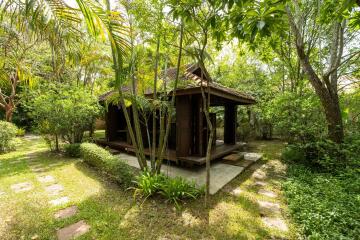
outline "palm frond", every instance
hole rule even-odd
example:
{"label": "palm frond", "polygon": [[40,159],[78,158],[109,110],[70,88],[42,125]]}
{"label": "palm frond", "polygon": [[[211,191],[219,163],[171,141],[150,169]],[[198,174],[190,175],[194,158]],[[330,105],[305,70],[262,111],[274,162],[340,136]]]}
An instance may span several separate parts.
{"label": "palm frond", "polygon": [[122,55],[127,55],[130,44],[129,45],[128,34],[129,31],[124,19],[119,12],[105,10],[103,6],[99,2],[91,0],[76,0],[80,9],[82,12],[89,30],[92,35],[105,37],[105,32],[110,42]]}

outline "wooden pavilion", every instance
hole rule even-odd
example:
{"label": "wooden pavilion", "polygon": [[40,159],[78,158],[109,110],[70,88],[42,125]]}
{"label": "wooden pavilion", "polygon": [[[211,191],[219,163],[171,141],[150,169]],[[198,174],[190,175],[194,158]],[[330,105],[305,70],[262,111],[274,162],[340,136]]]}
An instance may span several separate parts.
{"label": "wooden pavilion", "polygon": [[[176,97],[175,101],[176,109],[176,116],[172,118],[172,122],[168,142],[168,149],[165,156],[165,159],[178,162],[185,162],[200,165],[205,164],[205,157],[209,133],[205,116],[203,112],[203,107],[202,88],[206,95],[210,94],[210,106],[224,106],[224,141],[217,141],[215,136],[212,145],[211,161],[212,160],[222,157],[239,148],[240,146],[236,141],[237,113],[237,105],[247,105],[256,103],[255,99],[249,95],[220,85],[214,82],[206,70],[198,64],[192,64],[184,67],[180,73],[179,86],[176,91]],[[106,139],[98,140],[99,144],[106,145],[112,148],[134,152],[130,139],[122,109],[118,106],[114,105],[109,105],[105,116],[106,126]],[[175,68],[166,70],[166,74],[162,74],[161,78],[164,84],[169,86],[175,78],[176,72]],[[148,148],[145,124],[142,129],[146,156],[150,154],[150,149]],[[100,101],[105,101],[116,91],[110,91],[100,96]],[[216,113],[210,113],[210,118],[213,126],[216,126]],[[148,121],[148,126],[152,126],[152,118],[150,117]],[[152,98],[152,93],[148,91],[145,95]],[[131,117],[133,115],[129,106],[128,111]],[[171,91],[167,96],[172,96]]]}

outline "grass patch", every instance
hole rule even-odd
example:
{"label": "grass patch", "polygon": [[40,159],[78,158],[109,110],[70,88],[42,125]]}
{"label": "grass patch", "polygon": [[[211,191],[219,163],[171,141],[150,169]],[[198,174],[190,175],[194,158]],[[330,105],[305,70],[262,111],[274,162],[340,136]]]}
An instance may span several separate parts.
{"label": "grass patch", "polygon": [[[6,193],[0,196],[0,219],[4,219],[0,224],[0,239],[31,239],[34,235],[38,235],[40,239],[56,239],[56,229],[63,227],[84,219],[91,227],[90,231],[78,239],[211,239],[266,239],[293,238],[292,230],[288,232],[278,232],[263,225],[256,200],[264,198],[256,192],[253,186],[254,180],[250,177],[253,171],[262,166],[265,162],[258,163],[235,179],[222,190],[211,198],[205,209],[203,198],[184,203],[181,210],[177,210],[172,203],[168,203],[162,198],[151,198],[141,206],[134,201],[132,192],[110,182],[104,175],[91,168],[80,159],[70,158],[48,152],[47,146],[43,140],[22,138],[15,152],[0,155],[0,189]],[[32,156],[35,164],[40,164],[48,169],[44,174],[53,176],[60,185],[64,186],[64,190],[60,196],[68,196],[70,200],[68,204],[54,208],[47,202],[55,198],[46,194],[43,184],[37,181],[37,174],[30,170],[30,165],[27,161],[27,156]],[[268,188],[280,194],[277,200],[280,204],[286,218],[286,207],[283,202],[279,185],[281,180],[278,176],[282,171],[281,163],[275,159],[268,158]],[[59,209],[76,204],[79,209],[78,214],[67,219],[58,221],[53,218],[53,214]],[[28,192],[18,193],[11,192],[10,187],[13,183],[28,181],[33,183],[34,189]],[[232,196],[229,191],[238,187],[244,190],[240,197]],[[279,145],[263,149],[279,149]],[[23,161],[14,164],[9,163],[20,159]],[[277,155],[268,153],[269,156]],[[269,142],[263,145],[273,144]]]}

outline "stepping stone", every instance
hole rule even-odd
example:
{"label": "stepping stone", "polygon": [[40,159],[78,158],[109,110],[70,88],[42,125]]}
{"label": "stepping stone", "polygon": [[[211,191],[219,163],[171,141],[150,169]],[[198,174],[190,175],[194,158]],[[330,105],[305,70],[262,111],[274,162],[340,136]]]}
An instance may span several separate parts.
{"label": "stepping stone", "polygon": [[278,203],[274,203],[265,201],[261,201],[259,200],[257,201],[261,209],[264,210],[274,213],[279,213],[280,211],[280,205]]}
{"label": "stepping stone", "polygon": [[49,175],[44,175],[46,176],[41,176],[37,177],[38,181],[42,183],[51,183],[55,181],[55,178],[53,176]]}
{"label": "stepping stone", "polygon": [[34,240],[39,239],[39,235],[36,234],[32,236],[31,239],[32,240]]}
{"label": "stepping stone", "polygon": [[16,193],[27,191],[31,190],[33,187],[32,183],[28,182],[22,182],[24,183],[20,183],[11,185],[11,189]]}
{"label": "stepping stone", "polygon": [[69,202],[69,198],[67,197],[63,197],[49,201],[50,204],[54,206],[57,206],[65,204]]}
{"label": "stepping stone", "polygon": [[4,192],[4,191],[0,190],[0,196],[7,194]]}
{"label": "stepping stone", "polygon": [[13,160],[15,161],[10,161],[9,164],[16,164],[24,162],[21,160]]}
{"label": "stepping stone", "polygon": [[32,171],[36,173],[41,173],[46,171],[50,169],[43,167],[39,167],[41,168],[33,168]]}
{"label": "stepping stone", "polygon": [[237,197],[240,196],[243,191],[240,187],[238,187],[234,189],[229,193],[232,195]]}
{"label": "stepping stone", "polygon": [[82,235],[89,231],[90,227],[84,220],[82,220],[78,222],[63,228],[58,230],[57,232],[57,236],[58,240],[69,240]]}
{"label": "stepping stone", "polygon": [[259,186],[263,187],[267,185],[267,183],[265,182],[260,181],[256,181],[254,184],[255,186]]}
{"label": "stepping stone", "polygon": [[39,168],[45,166],[41,163],[37,162],[31,162],[30,164],[30,168]]}
{"label": "stepping stone", "polygon": [[235,162],[240,160],[241,158],[241,156],[239,154],[235,153],[228,155],[222,158],[224,159],[222,160],[229,161]]}
{"label": "stepping stone", "polygon": [[243,155],[244,153],[244,159],[247,160],[255,162],[261,159],[262,158],[262,154],[256,153],[241,152]]}
{"label": "stepping stone", "polygon": [[52,163],[47,166],[49,167],[56,167],[61,166],[64,164],[60,163]]}
{"label": "stepping stone", "polygon": [[64,209],[59,210],[59,211],[54,214],[55,219],[61,219],[68,218],[74,215],[78,212],[78,210],[77,206],[70,206],[72,207],[68,207]]}
{"label": "stepping stone", "polygon": [[268,190],[261,189],[257,192],[260,194],[268,197],[274,198],[278,195],[277,194],[273,192]]}
{"label": "stepping stone", "polygon": [[266,173],[261,170],[256,170],[252,175],[253,177],[257,179],[262,180],[266,178]]}
{"label": "stepping stone", "polygon": [[50,195],[57,195],[64,190],[64,187],[62,185],[58,184],[54,184],[52,185],[51,185],[47,187],[45,187],[46,192]]}
{"label": "stepping stone", "polygon": [[270,228],[277,228],[279,230],[284,231],[288,231],[288,227],[284,220],[283,220],[279,218],[275,218],[263,217],[262,220],[265,225]]}

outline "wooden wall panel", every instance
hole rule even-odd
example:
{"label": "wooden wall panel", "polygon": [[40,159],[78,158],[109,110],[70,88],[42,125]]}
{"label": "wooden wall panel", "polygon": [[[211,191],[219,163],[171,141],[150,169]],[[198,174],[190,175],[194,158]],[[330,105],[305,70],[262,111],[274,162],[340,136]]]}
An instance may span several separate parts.
{"label": "wooden wall panel", "polygon": [[191,137],[192,133],[191,126],[192,115],[191,98],[190,96],[180,96],[176,98],[176,147],[177,157],[189,156],[190,155],[191,145],[192,140]]}
{"label": "wooden wall panel", "polygon": [[229,144],[235,144],[236,142],[236,132],[237,112],[237,106],[228,104],[229,105],[225,105],[224,127],[224,143]]}

